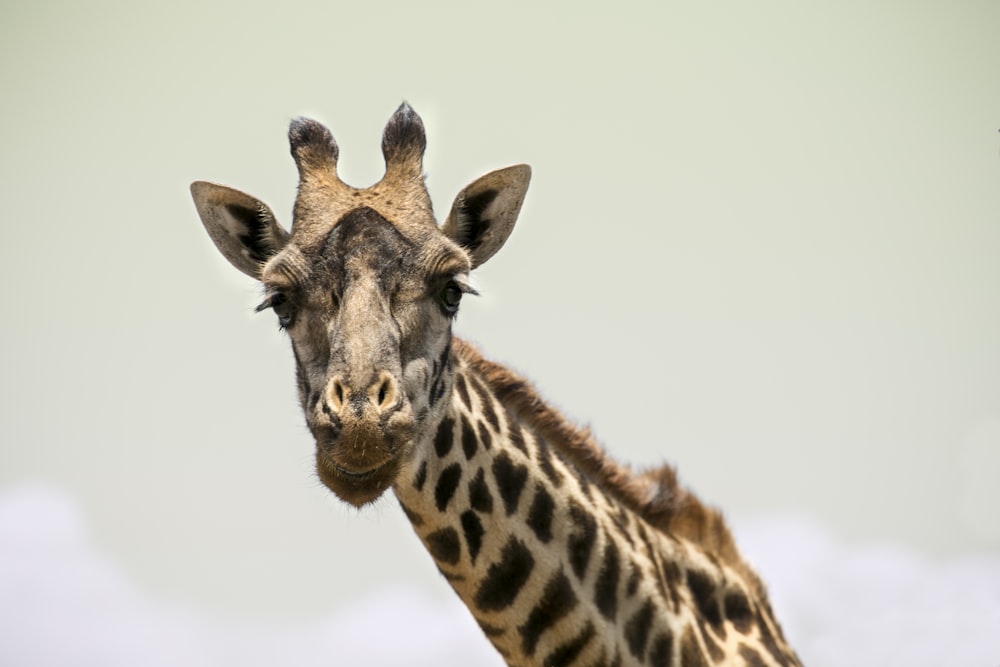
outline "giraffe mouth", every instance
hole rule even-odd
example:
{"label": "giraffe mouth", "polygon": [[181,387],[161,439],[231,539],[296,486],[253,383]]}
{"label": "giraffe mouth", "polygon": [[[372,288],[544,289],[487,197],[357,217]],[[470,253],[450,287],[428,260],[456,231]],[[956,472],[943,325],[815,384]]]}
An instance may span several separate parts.
{"label": "giraffe mouth", "polygon": [[360,471],[347,469],[339,465],[334,464],[334,469],[336,473],[344,477],[357,481],[362,481],[375,476],[387,466],[391,463],[389,461],[366,470]]}
{"label": "giraffe mouth", "polygon": [[317,472],[321,482],[341,499],[357,507],[373,502],[387,490],[395,480],[399,471],[401,452],[412,436],[413,420],[408,411],[398,411],[383,423],[350,419],[336,425],[310,424],[316,443]]}
{"label": "giraffe mouth", "polygon": [[397,475],[399,464],[399,457],[390,457],[370,467],[355,467],[349,464],[343,465],[321,451],[317,451],[317,473],[322,483],[341,499],[357,507],[373,502],[379,498],[393,483]]}

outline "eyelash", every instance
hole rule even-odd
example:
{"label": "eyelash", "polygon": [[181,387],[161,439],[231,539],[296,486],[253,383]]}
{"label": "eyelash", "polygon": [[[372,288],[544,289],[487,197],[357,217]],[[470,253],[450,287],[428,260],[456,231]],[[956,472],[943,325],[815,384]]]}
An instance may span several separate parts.
{"label": "eyelash", "polygon": [[285,293],[277,291],[266,296],[265,300],[261,304],[256,307],[255,312],[260,312],[267,309],[273,310],[279,321],[279,327],[284,331],[294,324],[296,309]]}

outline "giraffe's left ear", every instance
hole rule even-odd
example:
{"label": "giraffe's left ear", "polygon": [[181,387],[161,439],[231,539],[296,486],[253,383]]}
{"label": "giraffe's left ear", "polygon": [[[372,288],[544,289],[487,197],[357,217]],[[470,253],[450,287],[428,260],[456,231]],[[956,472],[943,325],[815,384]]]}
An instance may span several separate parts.
{"label": "giraffe's left ear", "polygon": [[494,171],[476,180],[461,191],[456,198],[450,213],[443,226],[442,231],[467,251],[475,268],[486,261],[502,247],[512,230],[520,210],[530,181],[531,171],[530,166],[521,164]]}
{"label": "giraffe's left ear", "polygon": [[264,263],[288,243],[289,233],[278,224],[270,208],[258,199],[235,189],[202,181],[191,184],[191,193],[204,226],[218,249],[234,267],[253,278],[260,279],[260,273]]}

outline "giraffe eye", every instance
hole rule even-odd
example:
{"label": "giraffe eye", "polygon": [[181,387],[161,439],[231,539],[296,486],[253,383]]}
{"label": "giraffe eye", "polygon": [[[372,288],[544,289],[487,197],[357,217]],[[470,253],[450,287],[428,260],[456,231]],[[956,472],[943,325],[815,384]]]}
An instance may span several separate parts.
{"label": "giraffe eye", "polygon": [[286,329],[291,326],[294,322],[296,311],[293,304],[283,292],[275,292],[256,308],[257,312],[269,308],[273,310],[278,319],[280,329]]}
{"label": "giraffe eye", "polygon": [[440,300],[443,308],[448,315],[456,315],[462,297],[463,291],[455,281],[451,280],[444,287],[440,295]]}

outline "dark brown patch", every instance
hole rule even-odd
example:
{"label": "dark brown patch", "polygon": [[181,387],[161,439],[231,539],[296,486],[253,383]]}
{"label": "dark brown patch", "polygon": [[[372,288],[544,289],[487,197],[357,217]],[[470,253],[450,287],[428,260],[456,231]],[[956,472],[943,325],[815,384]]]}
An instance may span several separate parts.
{"label": "dark brown patch", "polygon": [[743,634],[747,634],[751,630],[753,623],[753,616],[748,599],[742,591],[736,590],[730,592],[724,597],[723,606],[725,616],[733,625],[736,630]]}
{"label": "dark brown patch", "polygon": [[644,660],[645,653],[655,610],[652,600],[646,600],[642,607],[625,623],[624,634],[630,653],[640,661]]}
{"label": "dark brown patch", "polygon": [[445,468],[441,473],[435,487],[435,502],[439,511],[443,512],[454,495],[461,479],[462,471],[460,464],[455,463]]}
{"label": "dark brown patch", "polygon": [[423,460],[419,466],[413,482],[414,487],[418,492],[422,490],[427,478],[427,461]]}
{"label": "dark brown patch", "polygon": [[555,649],[543,660],[542,664],[548,667],[567,667],[573,664],[576,659],[595,635],[596,631],[592,623],[588,622],[578,635]]}
{"label": "dark brown patch", "polygon": [[474,563],[482,546],[482,538],[485,532],[481,522],[477,514],[471,510],[467,510],[460,516],[460,521],[471,561]]}
{"label": "dark brown patch", "polygon": [[626,593],[628,597],[634,596],[637,591],[640,578],[640,571],[633,563],[630,567],[630,575],[626,585]]}
{"label": "dark brown patch", "polygon": [[492,437],[491,433],[484,422],[478,422],[478,432],[479,438],[485,450],[491,449],[492,445]]}
{"label": "dark brown patch", "polygon": [[469,485],[469,501],[473,509],[488,515],[492,511],[493,503],[493,498],[485,479],[484,469],[480,468]]}
{"label": "dark brown patch", "polygon": [[447,387],[447,377],[444,372],[450,367],[450,341],[445,345],[439,358],[432,363],[432,380],[430,383],[429,391],[430,399],[429,404],[432,409],[443,396]]}
{"label": "dark brown patch", "polygon": [[528,548],[517,538],[511,537],[501,551],[500,560],[490,565],[472,600],[479,610],[495,612],[504,610],[512,604],[527,581],[534,567],[534,558]]}
{"label": "dark brown patch", "polygon": [[620,575],[619,553],[614,541],[609,539],[605,545],[601,568],[596,579],[594,597],[595,602],[600,612],[609,620],[613,621],[617,612],[618,586]]}
{"label": "dark brown patch", "polygon": [[455,388],[461,401],[467,409],[471,410],[472,409],[470,397],[464,374],[457,374],[455,378]]}
{"label": "dark brown patch", "polygon": [[745,644],[739,647],[739,653],[746,663],[747,667],[766,667],[766,664],[759,653],[753,648]]}
{"label": "dark brown patch", "polygon": [[685,667],[710,667],[698,644],[698,642],[692,626],[687,626],[681,640],[681,664]]}
{"label": "dark brown patch", "polygon": [[654,639],[650,646],[649,657],[649,664],[653,666],[666,666],[671,664],[673,637],[668,633],[664,632],[657,635]]}
{"label": "dark brown patch", "polygon": [[516,509],[528,476],[528,471],[526,466],[514,463],[506,453],[502,452],[493,462],[492,471],[499,492],[508,516],[512,515]]}
{"label": "dark brown patch", "polygon": [[617,510],[612,516],[612,521],[630,547],[635,548],[635,543],[630,528],[630,516],[627,509],[622,504],[617,504]]}
{"label": "dark brown patch", "polygon": [[499,431],[500,426],[498,417],[493,404],[493,399],[489,395],[481,383],[473,378],[470,381],[480,400],[483,415],[495,431]]}
{"label": "dark brown patch", "polygon": [[457,563],[460,557],[461,549],[459,538],[457,531],[451,527],[445,527],[432,533],[427,536],[426,541],[428,549],[433,557],[438,561],[449,565],[453,565]]}
{"label": "dark brown patch", "polygon": [[466,460],[470,460],[474,455],[476,451],[478,442],[474,431],[467,418],[463,415],[461,419],[462,441],[462,447]]}
{"label": "dark brown patch", "polygon": [[522,641],[522,649],[526,655],[533,656],[538,641],[542,634],[558,621],[569,613],[578,603],[578,599],[568,579],[560,570],[546,586],[538,604],[533,608],[524,624],[518,628]]}
{"label": "dark brown patch", "polygon": [[597,527],[595,519],[576,502],[571,501],[569,508],[570,522],[572,529],[567,541],[568,557],[573,570],[579,580],[583,580],[590,560],[597,534]]}
{"label": "dark brown patch", "polygon": [[555,504],[553,499],[544,486],[539,483],[536,487],[535,493],[525,521],[540,541],[547,544],[552,538],[552,532],[551,527],[554,516]]}
{"label": "dark brown patch", "polygon": [[701,616],[716,630],[721,630],[724,637],[724,628],[722,628],[722,614],[715,584],[707,573],[692,569],[687,571],[687,583],[698,611]]}
{"label": "dark brown patch", "polygon": [[454,421],[450,418],[446,417],[440,423],[434,438],[434,447],[438,458],[444,458],[451,450],[453,442]]}

